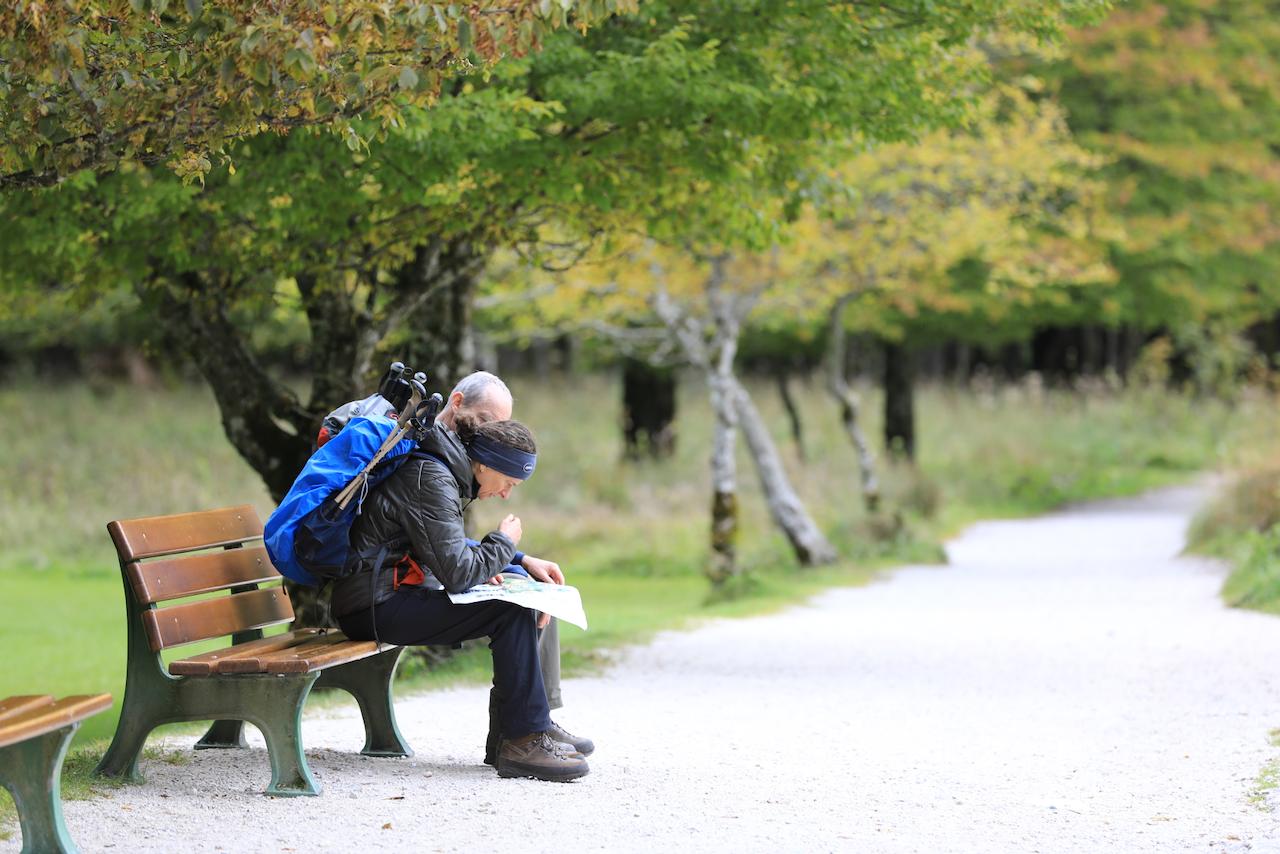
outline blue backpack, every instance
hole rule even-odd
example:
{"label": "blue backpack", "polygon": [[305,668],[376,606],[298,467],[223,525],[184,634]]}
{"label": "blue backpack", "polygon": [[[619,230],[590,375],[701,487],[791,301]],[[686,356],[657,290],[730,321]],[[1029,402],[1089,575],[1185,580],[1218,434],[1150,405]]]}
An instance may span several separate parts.
{"label": "blue backpack", "polygon": [[[382,415],[356,416],[312,455],[282,501],[264,525],[264,543],[275,569],[294,582],[320,587],[357,569],[360,560],[371,555],[354,551],[349,545],[349,531],[370,488],[377,485],[408,459],[424,429],[429,429],[442,400],[438,394],[419,403],[412,416],[412,428],[386,452],[381,461],[369,466],[397,427],[398,422]],[[356,494],[344,505],[338,496],[353,486]],[[384,544],[380,548],[384,553],[393,544]]]}

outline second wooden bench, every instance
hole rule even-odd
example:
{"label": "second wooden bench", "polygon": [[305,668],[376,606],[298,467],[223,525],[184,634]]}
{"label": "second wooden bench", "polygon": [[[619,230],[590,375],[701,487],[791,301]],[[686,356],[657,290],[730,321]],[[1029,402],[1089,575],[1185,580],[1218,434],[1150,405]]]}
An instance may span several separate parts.
{"label": "second wooden bench", "polygon": [[11,792],[20,823],[24,854],[79,854],[68,833],[64,821],[61,804],[61,775],[64,759],[72,736],[83,720],[108,708],[113,700],[110,694],[71,696],[56,701],[52,695],[31,695],[10,697],[0,701],[0,783]]}

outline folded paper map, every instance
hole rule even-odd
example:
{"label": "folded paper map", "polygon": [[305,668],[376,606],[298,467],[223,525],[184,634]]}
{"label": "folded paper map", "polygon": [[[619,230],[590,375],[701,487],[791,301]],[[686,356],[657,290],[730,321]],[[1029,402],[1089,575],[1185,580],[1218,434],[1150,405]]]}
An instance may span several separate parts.
{"label": "folded paper map", "polygon": [[587,620],[583,609],[579,592],[575,587],[534,581],[517,575],[504,575],[502,585],[480,584],[460,594],[449,593],[449,599],[455,604],[470,604],[494,600],[508,600],[529,609],[544,612],[587,630]]}

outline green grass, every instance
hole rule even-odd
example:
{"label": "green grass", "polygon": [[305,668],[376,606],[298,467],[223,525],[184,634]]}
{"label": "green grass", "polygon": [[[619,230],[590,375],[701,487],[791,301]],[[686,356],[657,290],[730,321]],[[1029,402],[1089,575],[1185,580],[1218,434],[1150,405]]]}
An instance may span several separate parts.
{"label": "green grass", "polygon": [[1231,605],[1280,615],[1280,455],[1271,449],[1271,455],[1257,454],[1237,467],[1215,499],[1193,521],[1189,536],[1191,550],[1225,559],[1233,566],[1222,590],[1224,600]]}
{"label": "green grass", "polygon": [[[540,471],[509,500],[474,504],[477,530],[489,530],[508,511],[523,517],[525,550],[557,560],[582,593],[592,627],[587,633],[566,625],[562,633],[566,673],[594,672],[608,657],[602,651],[709,618],[761,613],[800,601],[827,586],[860,584],[886,565],[940,560],[940,540],[976,518],[1033,514],[1069,501],[1134,492],[1210,469],[1227,469],[1269,440],[1277,411],[1273,398],[1247,398],[1235,407],[1165,392],[1041,391],[1029,385],[968,392],[926,387],[917,398],[919,467],[882,465],[886,510],[872,517],[863,510],[853,449],[839,425],[837,410],[817,381],[792,387],[805,427],[805,463],[797,453],[773,385],[751,385],[800,496],[847,560],[834,568],[800,571],[769,518],[750,459],[739,443],[742,581],[714,601],[701,574],[706,551],[710,488],[707,464],[710,422],[704,387],[693,381],[681,383],[677,452],[672,459],[642,464],[622,460],[619,388],[609,377],[588,376],[545,382],[512,377],[517,416],[532,426],[540,443]],[[226,443],[211,395],[201,387],[95,394],[86,386],[59,386],[58,418],[32,403],[47,396],[44,387],[27,383],[0,389],[0,427],[8,445],[0,460],[0,640],[10,652],[0,673],[0,694],[101,692],[123,696],[125,626],[118,569],[104,525],[111,520],[251,502],[265,519],[272,506],[259,479]],[[431,673],[408,672],[400,691],[423,690],[451,681],[487,681],[488,665],[482,647]],[[85,722],[76,745],[106,738],[114,730],[116,709]],[[880,396],[866,391],[867,434],[878,435]]]}
{"label": "green grass", "polygon": [[[1265,763],[1261,768],[1250,796],[1250,802],[1267,811],[1273,811],[1267,804],[1269,791],[1280,786],[1280,760],[1274,759]],[[1280,747],[1280,729],[1270,731],[1269,744],[1273,747]]]}

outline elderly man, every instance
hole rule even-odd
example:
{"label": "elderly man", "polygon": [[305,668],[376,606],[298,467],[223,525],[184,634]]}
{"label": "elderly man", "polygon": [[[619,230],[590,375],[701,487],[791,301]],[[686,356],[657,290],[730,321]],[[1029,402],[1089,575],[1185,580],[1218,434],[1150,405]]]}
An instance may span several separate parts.
{"label": "elderly man", "polygon": [[[436,420],[456,432],[456,420],[460,412],[471,412],[486,421],[501,421],[511,419],[513,410],[513,396],[504,382],[491,372],[478,371],[462,379],[451,392]],[[563,707],[560,685],[560,650],[557,620],[544,613],[539,618],[538,648],[541,670],[549,706],[553,710]],[[511,565],[524,574],[533,568],[538,576],[544,573],[559,584],[564,584],[564,577],[557,563],[517,552]],[[485,764],[496,765],[501,736],[498,714],[498,697],[496,687],[491,689],[490,708],[490,727],[486,745]],[[595,748],[591,739],[570,734],[554,723],[548,734],[556,741],[568,745],[584,755],[590,755]]]}

